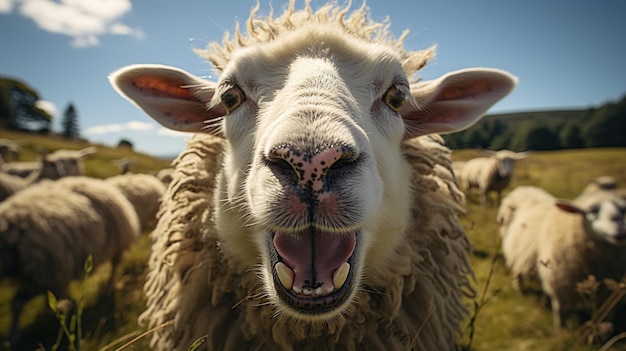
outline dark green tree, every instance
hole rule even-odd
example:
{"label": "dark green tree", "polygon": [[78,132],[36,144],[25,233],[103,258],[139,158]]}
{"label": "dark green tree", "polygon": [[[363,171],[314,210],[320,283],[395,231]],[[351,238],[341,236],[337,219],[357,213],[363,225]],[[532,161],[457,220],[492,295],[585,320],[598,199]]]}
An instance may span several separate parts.
{"label": "dark green tree", "polygon": [[547,126],[529,122],[520,124],[520,128],[515,133],[511,141],[511,149],[515,151],[544,150],[554,150],[560,148],[559,135],[556,133]]}
{"label": "dark green tree", "polygon": [[78,139],[79,137],[78,116],[75,108],[73,104],[69,103],[64,113],[62,123],[62,136],[67,139]]}
{"label": "dark green tree", "polygon": [[580,148],[584,147],[584,141],[582,135],[580,126],[576,123],[571,122],[564,125],[561,130],[559,135],[560,139],[560,143],[562,148]]}
{"label": "dark green tree", "polygon": [[626,146],[626,96],[618,103],[613,103],[605,105],[593,112],[584,124],[582,128],[582,133],[585,139],[585,146],[590,147],[607,147]]}
{"label": "dark green tree", "polygon": [[16,79],[4,77],[0,77],[0,127],[8,129],[49,132],[52,117],[49,113],[36,106],[36,102],[40,100],[38,93],[32,88],[25,83]]}

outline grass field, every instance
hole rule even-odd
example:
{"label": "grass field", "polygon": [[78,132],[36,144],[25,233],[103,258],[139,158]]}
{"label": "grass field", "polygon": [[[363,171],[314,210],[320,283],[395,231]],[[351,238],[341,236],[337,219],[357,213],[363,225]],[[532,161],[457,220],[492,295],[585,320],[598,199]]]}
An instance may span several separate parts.
{"label": "grass field", "polygon": [[[607,340],[598,340],[591,343],[580,339],[583,329],[565,331],[553,336],[551,312],[537,295],[522,295],[511,288],[511,278],[502,261],[496,223],[496,206],[483,210],[477,205],[477,197],[470,193],[466,215],[461,219],[474,246],[471,262],[475,270],[477,298],[467,302],[472,312],[459,343],[464,348],[479,351],[504,350],[600,350]],[[101,294],[101,288],[111,272],[110,267],[105,265],[89,275],[84,283],[85,293],[81,294],[81,282],[74,282],[71,289],[74,298],[84,297],[86,304],[83,325],[84,340],[80,350],[115,350],[145,330],[137,324],[137,318],[144,307],[142,288],[150,246],[148,238],[145,234],[127,254],[121,268],[116,273],[117,283],[114,295]],[[534,153],[518,164],[511,189],[519,185],[534,185],[542,187],[558,197],[574,198],[589,180],[601,175],[613,175],[622,185],[626,184],[626,148],[615,149],[584,149]],[[21,322],[25,344],[23,350],[32,350],[40,343],[49,351],[59,331],[59,325],[43,296],[32,301],[24,311]],[[103,178],[117,173],[113,160],[128,157],[136,160],[135,172],[150,172],[167,166],[169,162],[119,149],[99,147],[99,152],[85,164],[89,175]],[[14,290],[9,281],[1,281],[0,286],[0,340],[6,341],[10,319],[10,303]],[[86,146],[42,137],[28,140],[26,158],[35,157],[34,145],[50,148],[80,148]],[[472,150],[461,150],[453,152],[453,160],[465,160],[477,156],[479,152]],[[131,343],[125,350],[147,350],[146,338]],[[609,350],[626,350],[626,339],[622,339]],[[19,137],[14,135],[7,136],[0,133],[0,137]],[[19,136],[23,141],[27,136]]]}

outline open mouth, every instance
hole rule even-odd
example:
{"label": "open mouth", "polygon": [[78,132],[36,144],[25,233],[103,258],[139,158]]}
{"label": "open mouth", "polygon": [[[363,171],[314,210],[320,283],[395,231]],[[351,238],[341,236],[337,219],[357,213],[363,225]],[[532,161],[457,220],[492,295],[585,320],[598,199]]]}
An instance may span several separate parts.
{"label": "open mouth", "polygon": [[279,297],[294,310],[306,314],[319,314],[329,312],[334,310],[345,302],[353,289],[354,274],[356,261],[357,232],[353,232],[337,234],[312,229],[306,232],[296,233],[271,232],[269,236],[269,244],[274,285]]}

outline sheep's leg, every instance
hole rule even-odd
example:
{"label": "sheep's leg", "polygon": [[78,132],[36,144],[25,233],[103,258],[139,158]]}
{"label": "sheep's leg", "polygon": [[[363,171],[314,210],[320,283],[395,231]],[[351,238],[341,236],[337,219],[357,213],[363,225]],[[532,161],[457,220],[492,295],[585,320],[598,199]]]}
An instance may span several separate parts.
{"label": "sheep's leg", "polygon": [[560,305],[560,303],[556,297],[551,297],[551,306],[553,314],[553,322],[554,334],[559,333],[564,326],[565,319],[563,313],[563,311]]}
{"label": "sheep's leg", "polygon": [[480,194],[480,205],[483,209],[487,207],[487,196],[488,192],[486,191],[481,191]]}

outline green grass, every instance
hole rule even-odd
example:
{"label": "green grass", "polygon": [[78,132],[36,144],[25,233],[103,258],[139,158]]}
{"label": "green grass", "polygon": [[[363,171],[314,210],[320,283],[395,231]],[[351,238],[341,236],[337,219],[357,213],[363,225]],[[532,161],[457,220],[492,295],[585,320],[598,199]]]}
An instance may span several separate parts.
{"label": "green grass", "polygon": [[[569,350],[598,350],[601,345],[578,344],[580,329],[567,331],[555,336],[552,332],[552,316],[544,301],[535,294],[523,295],[512,289],[510,275],[503,263],[495,218],[497,209],[494,205],[484,210],[479,208],[475,194],[468,196],[467,214],[461,219],[475,249],[470,261],[476,273],[477,300],[467,302],[472,309],[475,301],[480,307],[477,312],[472,312],[474,333],[471,342],[473,351],[510,350],[564,351]],[[111,271],[110,265],[102,266],[89,275],[85,284],[86,290],[84,298],[86,306],[83,319],[84,342],[80,350],[114,350],[144,331],[136,322],[145,305],[142,289],[150,248],[149,238],[145,234],[130,250],[116,273],[116,288],[112,297],[102,293],[102,289]],[[601,175],[613,175],[621,185],[626,184],[626,148],[612,149],[589,149],[541,152],[536,152],[518,164],[515,177],[509,191],[519,185],[537,185],[559,197],[571,198],[576,196],[589,180]],[[23,337],[36,343],[27,350],[32,350],[39,341],[49,350],[59,330],[59,325],[43,296],[30,302],[22,317]],[[169,161],[155,159],[148,156],[98,145],[98,153],[88,160],[86,167],[89,175],[103,177],[115,174],[119,171],[112,161],[124,157],[131,157],[137,160],[135,172],[151,172],[167,166]],[[36,136],[31,139],[30,135],[11,135],[16,139],[27,140],[25,158],[35,159],[34,146],[77,149],[89,145]],[[0,339],[6,340],[10,320],[9,305],[14,291],[9,282],[5,281],[0,284]],[[460,150],[453,153],[453,160],[466,160],[480,154],[474,150]],[[127,350],[146,350],[149,337],[135,342]],[[459,342],[465,347],[470,341],[468,328]],[[78,298],[80,283],[74,282],[71,291],[74,298]],[[625,340],[610,350],[626,350]],[[6,137],[0,130],[0,137]]]}

